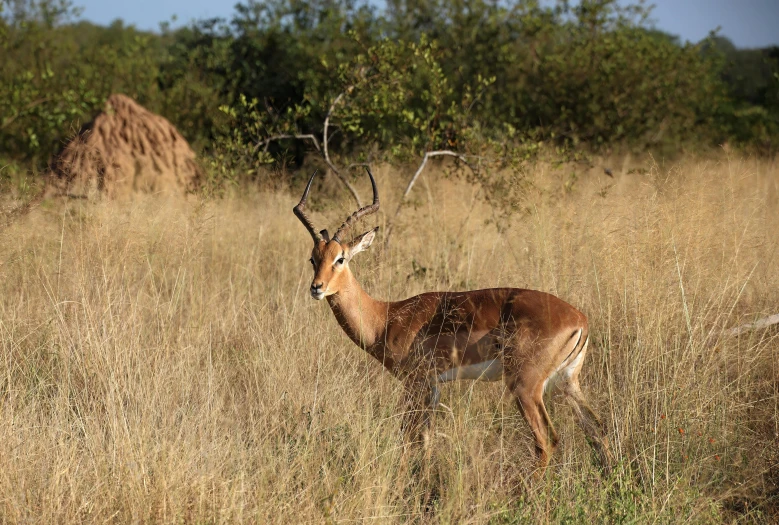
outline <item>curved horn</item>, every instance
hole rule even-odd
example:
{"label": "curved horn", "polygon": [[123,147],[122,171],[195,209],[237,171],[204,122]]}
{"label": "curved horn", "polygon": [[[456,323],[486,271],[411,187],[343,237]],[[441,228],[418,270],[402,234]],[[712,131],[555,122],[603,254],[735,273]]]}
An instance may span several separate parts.
{"label": "curved horn", "polygon": [[340,243],[341,243],[341,237],[354,223],[362,217],[375,213],[379,208],[379,198],[375,180],[369,168],[365,167],[370,179],[372,187],[374,199],[372,204],[361,208],[346,219],[346,220],[338,229],[332,239]]}
{"label": "curved horn", "polygon": [[308,182],[300,201],[293,209],[294,213],[303,224],[311,235],[315,243],[320,241],[323,237],[316,229],[316,228],[311,220],[304,211],[307,199],[313,180],[316,175],[318,170],[315,170]]}

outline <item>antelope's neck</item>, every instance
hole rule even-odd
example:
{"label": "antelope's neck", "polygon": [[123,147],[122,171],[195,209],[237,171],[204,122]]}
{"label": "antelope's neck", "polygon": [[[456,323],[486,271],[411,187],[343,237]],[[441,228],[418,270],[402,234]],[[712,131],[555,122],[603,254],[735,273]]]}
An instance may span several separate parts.
{"label": "antelope's neck", "polygon": [[350,272],[348,282],[337,293],[327,297],[328,302],[339,324],[353,342],[365,350],[369,349],[382,339],[386,328],[388,303],[374,299],[366,292],[362,288]]}

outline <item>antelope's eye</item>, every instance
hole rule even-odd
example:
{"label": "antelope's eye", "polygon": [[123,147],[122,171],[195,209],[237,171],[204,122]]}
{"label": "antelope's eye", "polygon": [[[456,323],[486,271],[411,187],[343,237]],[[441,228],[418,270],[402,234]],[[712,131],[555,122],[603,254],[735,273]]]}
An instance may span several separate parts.
{"label": "antelope's eye", "polygon": [[340,265],[344,263],[345,261],[346,260],[342,257],[336,261],[336,264]]}
{"label": "antelope's eye", "polygon": [[315,266],[315,262],[312,256],[309,260],[311,264]]}

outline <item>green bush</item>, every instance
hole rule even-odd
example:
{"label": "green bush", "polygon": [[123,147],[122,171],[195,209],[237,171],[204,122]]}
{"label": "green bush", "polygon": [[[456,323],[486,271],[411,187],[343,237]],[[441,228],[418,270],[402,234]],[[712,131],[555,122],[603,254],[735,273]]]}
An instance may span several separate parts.
{"label": "green bush", "polygon": [[255,145],[279,134],[314,135],[322,144],[324,123],[334,100],[344,93],[333,108],[327,146],[331,154],[350,162],[389,156],[395,159],[411,158],[440,147],[482,157],[523,154],[542,143],[584,151],[629,147],[636,150],[660,149],[666,152],[727,142],[767,154],[773,153],[779,132],[779,56],[777,49],[739,50],[719,36],[693,46],[647,26],[650,12],[642,3],[626,6],[614,0],[559,1],[551,5],[529,0],[498,2],[482,0],[388,0],[383,9],[355,0],[280,0],[239,2],[230,20],[201,20],[175,31],[165,24],[159,32],[143,32],[117,21],[106,28],[75,20],[78,13],[69,0],[0,0],[0,158],[23,168],[41,168],[66,139],[97,112],[110,92],[123,92],[171,120],[198,151],[207,152],[221,164],[251,171],[272,160],[299,164],[312,149],[311,141],[287,140],[260,147]]}

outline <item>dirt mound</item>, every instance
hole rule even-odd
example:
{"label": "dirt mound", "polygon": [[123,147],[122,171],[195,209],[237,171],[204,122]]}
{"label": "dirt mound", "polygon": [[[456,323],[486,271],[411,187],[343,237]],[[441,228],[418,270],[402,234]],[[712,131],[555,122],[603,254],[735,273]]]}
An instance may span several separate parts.
{"label": "dirt mound", "polygon": [[150,192],[183,192],[194,188],[200,177],[200,171],[195,161],[195,154],[185,139],[168,120],[147,110],[128,96],[113,93],[106,102],[104,111],[82,128],[77,136],[64,147],[51,164],[50,186],[58,193],[85,197],[97,191],[112,197],[121,197],[137,191]]}

